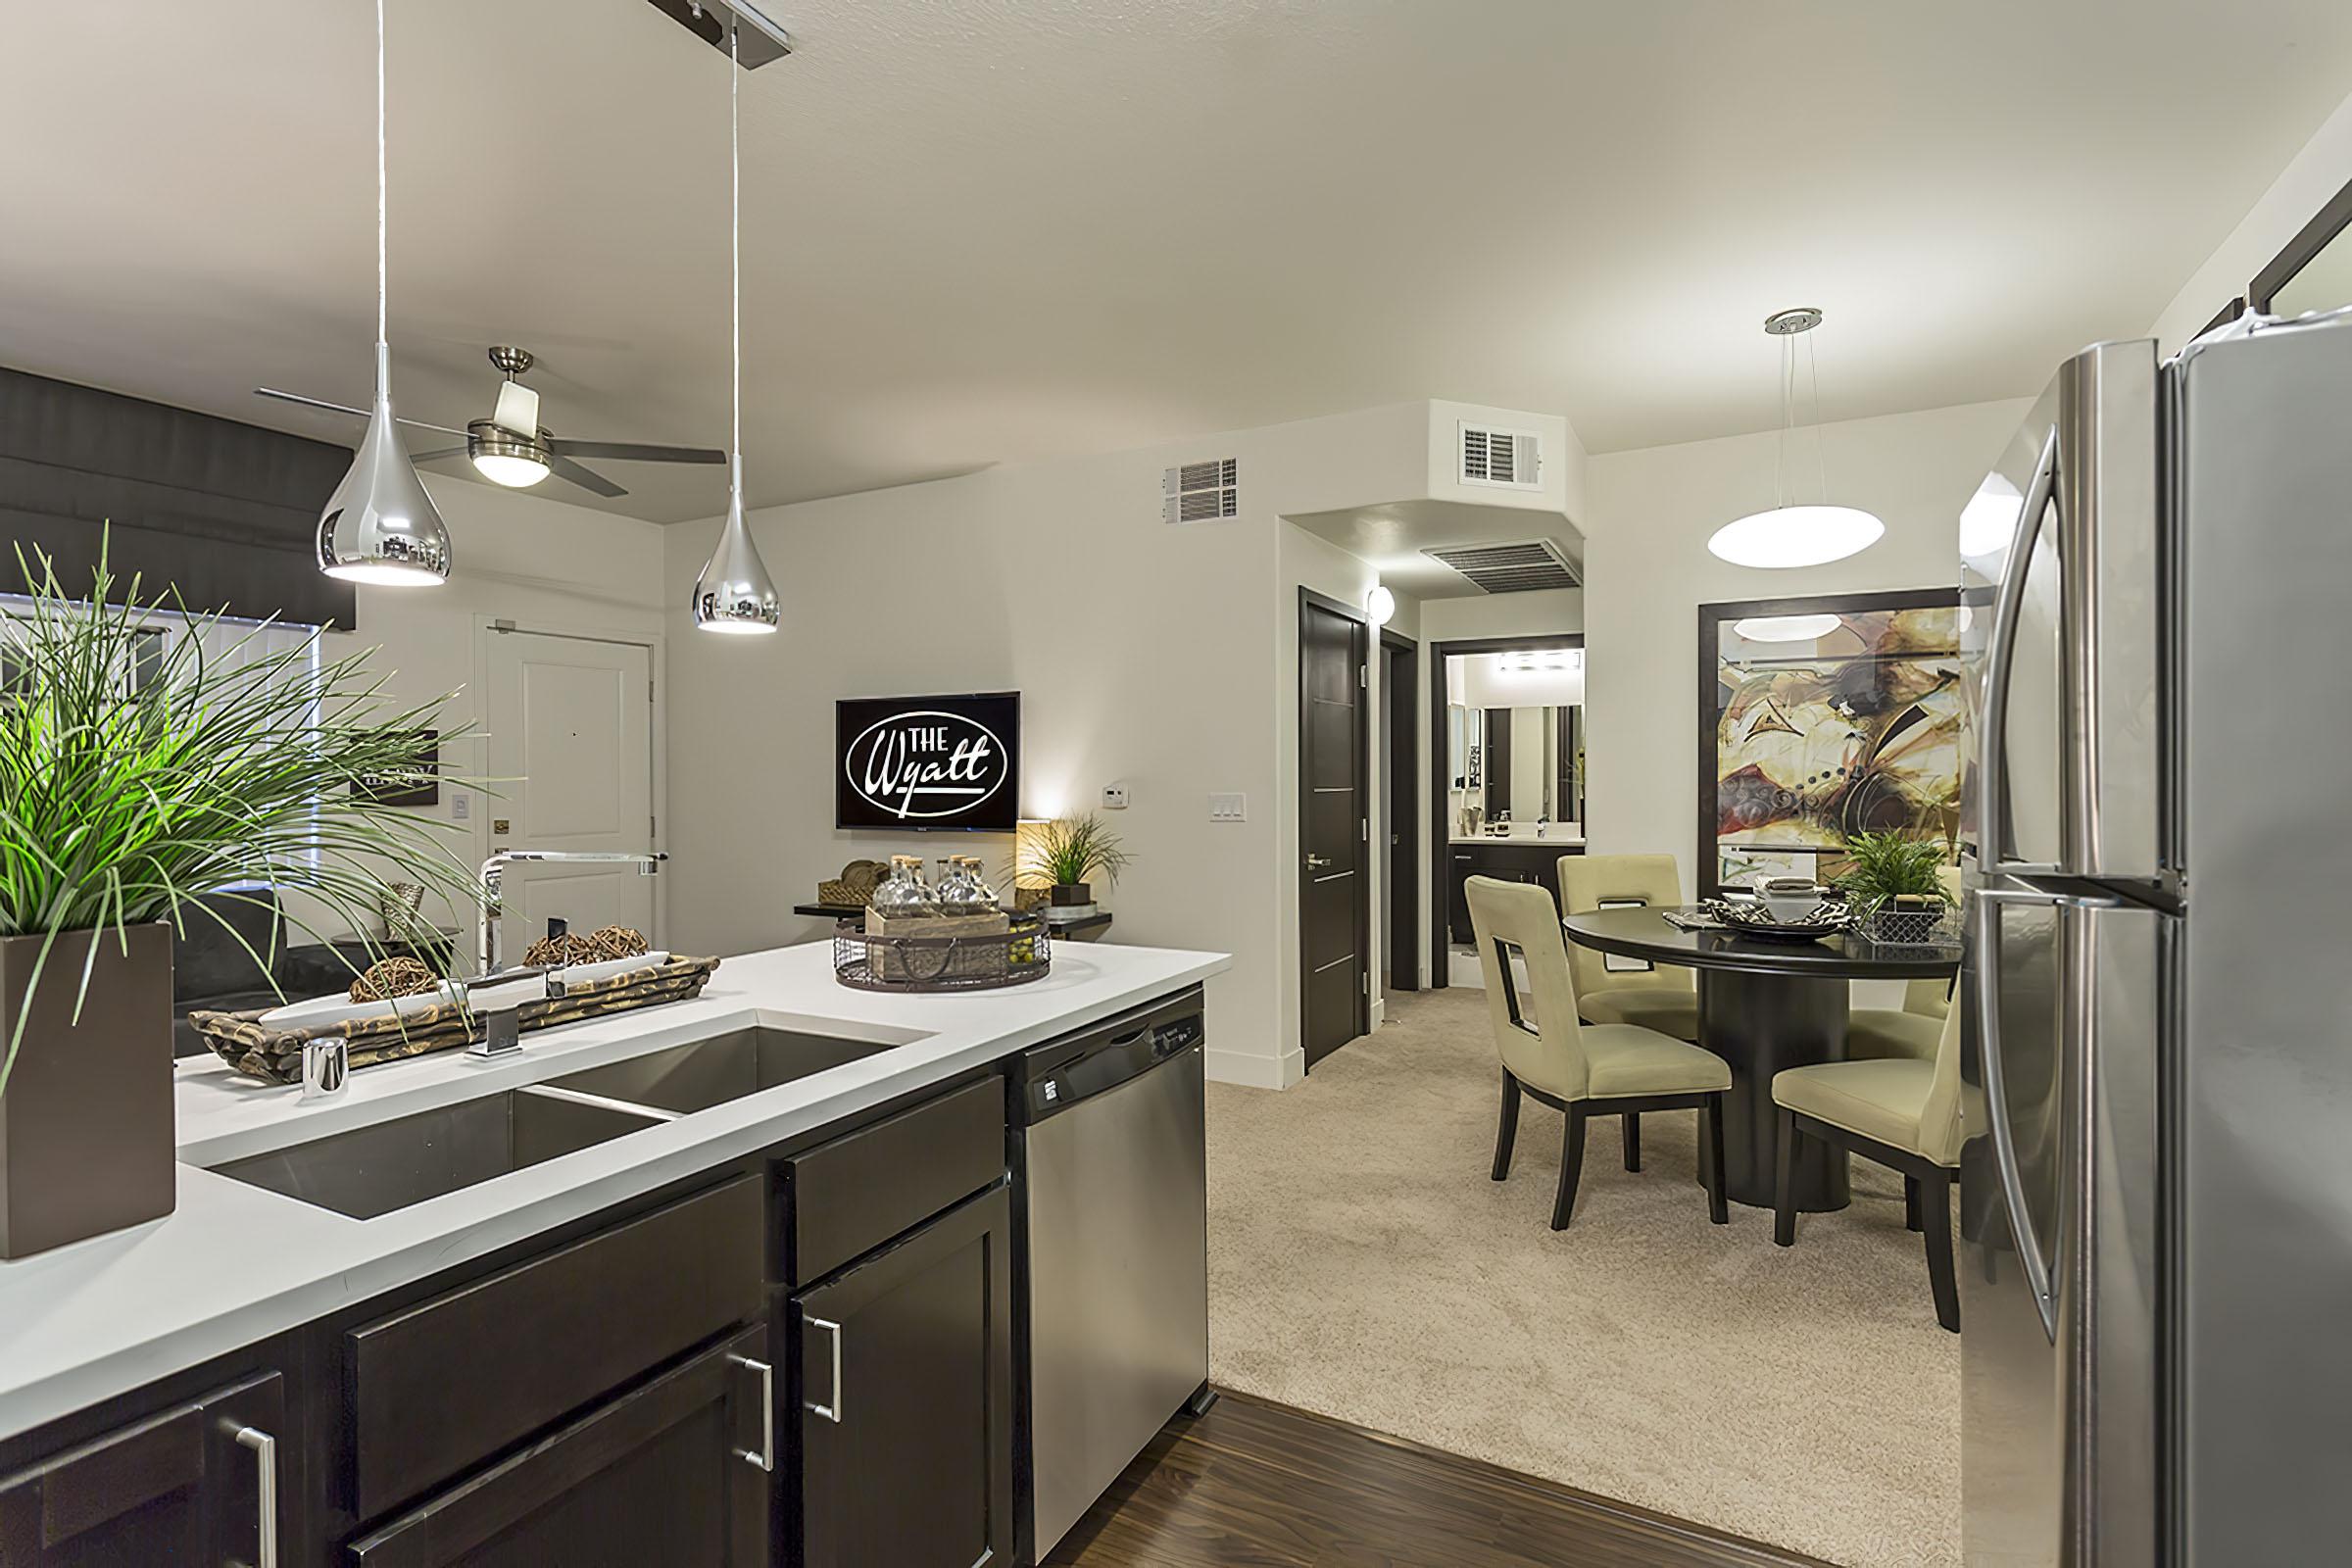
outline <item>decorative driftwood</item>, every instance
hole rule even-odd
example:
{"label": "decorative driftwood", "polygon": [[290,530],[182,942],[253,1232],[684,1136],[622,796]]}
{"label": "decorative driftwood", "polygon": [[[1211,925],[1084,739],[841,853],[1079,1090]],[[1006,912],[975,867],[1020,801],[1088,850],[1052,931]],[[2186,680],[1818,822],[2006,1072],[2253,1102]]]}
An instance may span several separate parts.
{"label": "decorative driftwood", "polygon": [[[449,1002],[396,1015],[283,1029],[264,1028],[259,1021],[264,1012],[192,1011],[188,1020],[221,1058],[239,1071],[271,1083],[299,1081],[303,1042],[314,1037],[342,1036],[349,1040],[351,1067],[358,1068],[464,1046],[478,1027],[478,1018],[463,1003]],[[702,990],[720,961],[717,957],[673,957],[657,967],[568,985],[564,997],[524,1002],[519,1008],[520,1028],[526,1032],[693,997]]]}

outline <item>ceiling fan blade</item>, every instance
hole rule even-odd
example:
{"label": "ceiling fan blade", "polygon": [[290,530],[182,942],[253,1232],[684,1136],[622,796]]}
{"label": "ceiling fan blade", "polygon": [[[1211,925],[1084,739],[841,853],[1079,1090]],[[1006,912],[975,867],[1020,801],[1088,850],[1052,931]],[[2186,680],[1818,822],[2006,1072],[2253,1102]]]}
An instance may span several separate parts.
{"label": "ceiling fan blade", "polygon": [[[261,386],[255,390],[258,395],[362,418],[369,417],[368,410]],[[466,436],[467,432],[429,422],[396,416],[397,422],[449,435]]]}
{"label": "ceiling fan blade", "polygon": [[547,443],[552,452],[578,457],[664,463],[720,465],[726,463],[726,453],[718,450],[649,444],[586,441],[552,436]]}
{"label": "ceiling fan blade", "polygon": [[551,453],[550,460],[551,472],[600,496],[614,498],[627,494],[625,489],[560,453]]}
{"label": "ceiling fan blade", "polygon": [[410,454],[412,463],[423,463],[440,461],[452,458],[469,456],[469,449],[466,445]]}

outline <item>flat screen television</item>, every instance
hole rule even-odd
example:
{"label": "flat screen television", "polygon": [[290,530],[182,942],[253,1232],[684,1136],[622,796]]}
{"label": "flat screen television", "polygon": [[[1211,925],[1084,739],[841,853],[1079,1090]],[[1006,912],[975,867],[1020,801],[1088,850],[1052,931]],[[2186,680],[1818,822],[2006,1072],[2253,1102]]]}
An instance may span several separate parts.
{"label": "flat screen television", "polygon": [[955,830],[1011,832],[1019,817],[1020,705],[1017,692],[849,699],[836,702],[836,828],[909,831]]}

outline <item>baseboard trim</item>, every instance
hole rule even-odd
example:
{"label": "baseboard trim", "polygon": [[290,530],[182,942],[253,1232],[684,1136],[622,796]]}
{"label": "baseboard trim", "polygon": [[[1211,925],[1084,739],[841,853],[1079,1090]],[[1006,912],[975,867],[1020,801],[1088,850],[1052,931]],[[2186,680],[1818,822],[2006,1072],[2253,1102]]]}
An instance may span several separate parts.
{"label": "baseboard trim", "polygon": [[1278,1090],[1289,1088],[1304,1077],[1303,1051],[1292,1051],[1279,1057],[1270,1057],[1254,1054],[1209,1048],[1204,1053],[1204,1074],[1211,1081],[1252,1088]]}

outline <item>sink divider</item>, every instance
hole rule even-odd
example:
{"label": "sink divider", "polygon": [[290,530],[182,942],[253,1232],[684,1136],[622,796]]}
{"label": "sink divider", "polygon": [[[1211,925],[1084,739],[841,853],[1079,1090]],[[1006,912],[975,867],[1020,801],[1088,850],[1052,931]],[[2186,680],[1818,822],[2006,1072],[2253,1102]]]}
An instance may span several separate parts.
{"label": "sink divider", "polygon": [[662,1122],[676,1121],[685,1113],[646,1104],[549,1084],[520,1086],[516,1093],[546,1098],[641,1116]]}

